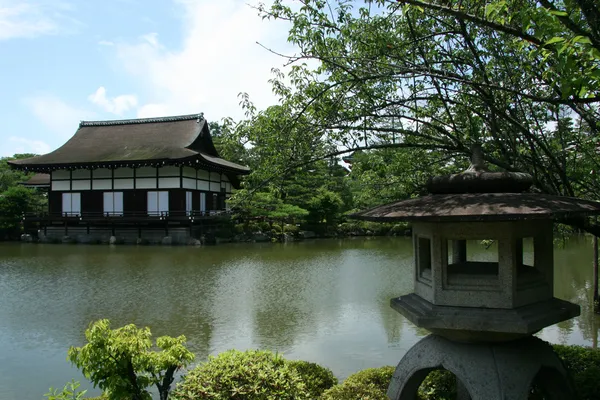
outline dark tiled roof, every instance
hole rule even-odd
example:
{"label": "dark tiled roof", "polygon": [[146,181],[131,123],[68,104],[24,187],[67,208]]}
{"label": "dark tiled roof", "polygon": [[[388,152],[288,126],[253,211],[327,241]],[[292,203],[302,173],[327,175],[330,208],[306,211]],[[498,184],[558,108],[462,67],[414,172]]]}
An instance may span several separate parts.
{"label": "dark tiled roof", "polygon": [[400,221],[468,221],[503,220],[548,219],[557,219],[600,214],[600,202],[592,201],[569,197],[529,193],[488,193],[484,194],[464,193],[462,194],[435,194],[401,201],[373,208],[353,215],[357,219],[383,222]]}
{"label": "dark tiled roof", "polygon": [[40,173],[38,173],[34,175],[27,181],[20,183],[24,186],[27,187],[49,187],[50,185],[50,174]]}
{"label": "dark tiled roof", "polygon": [[246,174],[250,170],[246,167],[220,158],[211,138],[207,123],[202,114],[188,115],[154,118],[104,121],[82,121],[75,135],[61,147],[50,153],[33,158],[9,161],[14,168],[42,171],[70,166],[88,166],[108,164],[119,165],[129,165],[137,163],[155,163],[176,164],[184,162],[193,162],[227,172]]}

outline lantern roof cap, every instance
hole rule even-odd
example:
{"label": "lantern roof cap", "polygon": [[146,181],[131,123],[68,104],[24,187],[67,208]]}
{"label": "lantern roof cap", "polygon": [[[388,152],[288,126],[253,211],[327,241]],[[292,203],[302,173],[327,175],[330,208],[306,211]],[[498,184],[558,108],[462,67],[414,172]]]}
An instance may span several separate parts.
{"label": "lantern roof cap", "polygon": [[471,165],[466,171],[456,174],[434,177],[428,181],[427,186],[430,195],[400,201],[380,206],[354,214],[353,218],[357,219],[382,222],[397,221],[418,221],[431,222],[454,221],[496,221],[538,219],[563,219],[588,215],[600,214],[600,202],[538,193],[522,193],[530,188],[533,182],[531,175],[518,172],[492,172],[488,171],[483,160],[483,154],[479,145],[475,145],[472,152]]}
{"label": "lantern roof cap", "polygon": [[588,215],[600,214],[600,202],[586,200],[575,198],[533,193],[463,193],[459,194],[437,194],[414,198],[376,207],[353,215],[357,219],[382,222],[397,221],[417,221],[432,222],[455,221],[495,221],[541,219],[563,219]]}
{"label": "lantern roof cap", "polygon": [[485,164],[482,148],[479,144],[474,144],[472,148],[471,164],[469,168],[461,173],[433,177],[428,180],[426,187],[429,193],[436,194],[459,193],[517,193],[527,191],[533,183],[533,179],[530,174],[519,172],[490,172]]}

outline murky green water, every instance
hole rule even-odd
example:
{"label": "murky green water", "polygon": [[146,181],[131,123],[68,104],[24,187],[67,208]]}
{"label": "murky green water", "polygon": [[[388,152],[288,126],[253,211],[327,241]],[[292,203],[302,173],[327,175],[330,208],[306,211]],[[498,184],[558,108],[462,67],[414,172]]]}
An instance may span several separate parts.
{"label": "murky green water", "polygon": [[[314,361],[331,368],[340,379],[360,369],[397,363],[402,356],[424,333],[388,307],[389,298],[411,292],[411,246],[408,238],[381,238],[375,239],[322,240],[288,244],[254,244],[222,245],[205,248],[0,244],[0,400],[40,399],[50,386],[61,386],[72,378],[83,378],[65,359],[69,345],[83,345],[83,331],[92,320],[110,318],[116,327],[130,322],[151,327],[154,335],[186,335],[198,361],[227,349],[263,348],[281,352],[288,358]],[[583,316],[543,330],[541,337],[552,342],[591,345],[595,344],[599,319],[591,313],[592,240],[574,238],[556,247],[556,296],[581,304]]]}

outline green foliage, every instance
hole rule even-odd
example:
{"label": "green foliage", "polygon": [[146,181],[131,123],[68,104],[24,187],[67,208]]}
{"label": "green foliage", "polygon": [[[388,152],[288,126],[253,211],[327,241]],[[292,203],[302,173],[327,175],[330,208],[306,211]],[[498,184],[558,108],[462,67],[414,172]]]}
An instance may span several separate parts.
{"label": "green foliage", "polygon": [[[600,383],[597,378],[600,374],[600,350],[576,346],[553,345],[553,349],[561,359],[572,378],[578,398],[583,400],[600,399]],[[323,400],[354,400],[365,399],[382,400],[387,399],[386,392],[394,370],[391,366],[364,370],[350,376],[341,384],[335,386],[325,392],[322,397]],[[430,372],[418,389],[418,400],[450,400],[456,398],[456,380],[455,375],[443,369]],[[534,385],[528,399],[544,399],[543,395],[536,389]]]}
{"label": "green foliage", "polygon": [[387,389],[394,371],[394,367],[387,366],[385,367],[367,369],[351,375],[341,384],[335,386],[323,393],[322,400],[387,400]]}
{"label": "green foliage", "polygon": [[9,167],[8,161],[27,158],[35,156],[35,154],[16,154],[11,157],[4,157],[0,158],[0,193],[4,192],[10,188],[18,186],[19,183],[27,180],[31,175],[21,171],[15,170]]}
{"label": "green foliage", "polygon": [[26,158],[34,156],[33,154],[18,154],[12,157],[0,158],[0,240],[7,238],[17,238],[21,233],[21,223],[23,214],[40,208],[47,203],[45,195],[38,191],[25,188],[19,185],[22,182],[26,181],[31,175],[10,168],[7,163],[9,160]]}
{"label": "green foliage", "polygon": [[316,190],[317,191],[314,197],[308,202],[308,207],[310,214],[310,218],[318,223],[325,223],[325,227],[334,223],[338,219],[343,207],[343,202],[340,195],[322,187]]}
{"label": "green foliage", "polygon": [[0,238],[6,235],[15,237],[20,234],[21,224],[23,214],[30,210],[33,200],[33,194],[31,190],[20,186],[16,186],[10,188],[2,193],[0,193]]}
{"label": "green foliage", "polygon": [[419,400],[452,400],[456,398],[456,378],[451,372],[444,370],[436,370],[429,373],[418,389],[418,394]]}
{"label": "green foliage", "polygon": [[73,380],[70,382],[66,383],[62,390],[50,388],[48,393],[44,394],[44,397],[46,397],[50,400],[80,400],[84,398],[83,396],[86,394],[87,390],[79,391],[80,382]]}
{"label": "green foliage", "polygon": [[291,368],[295,369],[301,377],[306,386],[306,391],[308,392],[309,398],[314,399],[318,398],[325,391],[338,383],[337,378],[333,375],[332,371],[315,363],[299,360],[293,360],[288,362]]}
{"label": "green foliage", "polygon": [[600,375],[600,350],[577,346],[553,345],[554,350],[563,361],[566,368],[571,375],[579,399],[584,400],[600,399],[600,382],[598,378]]}
{"label": "green foliage", "polygon": [[[369,1],[365,2],[306,0],[297,8],[282,0],[276,0],[268,5],[259,5],[259,13],[264,19],[283,20],[290,24],[288,40],[299,48],[298,57],[292,59],[289,76],[276,73],[272,81],[273,90],[280,98],[280,106],[255,115],[245,126],[268,138],[260,143],[261,153],[270,155],[260,182],[277,181],[272,190],[286,190],[282,181],[304,169],[310,160],[336,157],[345,151],[353,158],[351,176],[344,183],[353,196],[344,206],[362,208],[420,194],[422,186],[428,176],[435,173],[461,171],[473,143],[482,143],[490,168],[532,173],[537,190],[548,193],[597,199],[600,195],[600,183],[595,175],[600,169],[597,154],[600,130],[600,10],[596,2],[564,2],[507,0],[450,2],[438,0]],[[340,194],[343,188],[326,188]]]}
{"label": "green foliage", "polygon": [[299,231],[299,227],[295,224],[285,224],[284,227],[284,233],[295,234],[297,234]]}
{"label": "green foliage", "polygon": [[184,377],[182,381],[173,392],[173,398],[177,400],[199,400],[204,399],[239,400],[314,399],[326,386],[335,382],[331,372],[315,364],[289,361],[278,355],[267,351],[243,351],[231,350],[214,357],[210,357],[208,361],[199,365]]}
{"label": "green foliage", "polygon": [[146,388],[154,384],[158,389],[162,400],[166,400],[176,371],[188,365],[194,358],[193,354],[185,347],[185,336],[175,338],[164,336],[156,339],[156,345],[161,351],[152,351],[151,333],[149,328],[138,328],[132,324],[112,330],[108,320],[99,320],[94,323],[86,330],[85,335],[88,343],[82,347],[71,347],[68,352],[68,359],[80,369],[86,377],[105,392],[111,400],[117,400],[125,397],[135,400],[146,400],[151,398]]}

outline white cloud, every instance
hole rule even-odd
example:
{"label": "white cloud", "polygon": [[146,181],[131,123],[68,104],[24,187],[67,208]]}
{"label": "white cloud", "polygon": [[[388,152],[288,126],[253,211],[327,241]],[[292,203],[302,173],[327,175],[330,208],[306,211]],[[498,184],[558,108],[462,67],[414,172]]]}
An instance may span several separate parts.
{"label": "white cloud", "polygon": [[120,115],[129,110],[136,107],[138,103],[136,95],[122,95],[112,98],[107,98],[105,88],[101,86],[97,90],[96,92],[88,96],[88,100],[104,109],[106,111],[115,114]]}
{"label": "white cloud", "polygon": [[0,40],[4,40],[16,38],[30,38],[45,35],[50,35],[59,33],[67,29],[67,25],[72,25],[75,21],[65,16],[62,12],[71,10],[66,3],[58,3],[47,6],[41,3],[35,3],[30,1],[14,0],[0,0]]}
{"label": "white cloud", "polygon": [[41,154],[45,154],[51,151],[50,145],[40,140],[34,140],[18,137],[12,136],[8,138],[9,143],[13,145],[12,148],[11,154],[30,153]]}
{"label": "white cloud", "polygon": [[87,119],[93,119],[95,115],[89,111],[75,107],[69,105],[56,96],[48,95],[40,95],[25,99],[25,104],[30,108],[33,113],[49,130],[57,135],[53,139],[63,139],[71,137],[78,128],[79,121]]}
{"label": "white cloud", "polygon": [[287,26],[277,22],[262,20],[254,9],[247,5],[244,0],[182,0],[177,2],[182,9],[183,42],[175,49],[165,47],[157,33],[142,35],[137,43],[116,45],[117,54],[124,68],[147,89],[147,104],[141,104],[137,115],[142,117],[204,112],[208,119],[215,120],[228,116],[242,118],[238,96],[239,92],[247,92],[257,107],[263,108],[276,103],[269,82],[272,67],[282,67],[285,60],[260,47],[257,42],[286,51]]}

